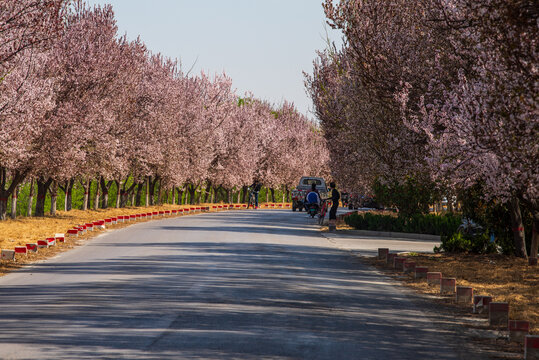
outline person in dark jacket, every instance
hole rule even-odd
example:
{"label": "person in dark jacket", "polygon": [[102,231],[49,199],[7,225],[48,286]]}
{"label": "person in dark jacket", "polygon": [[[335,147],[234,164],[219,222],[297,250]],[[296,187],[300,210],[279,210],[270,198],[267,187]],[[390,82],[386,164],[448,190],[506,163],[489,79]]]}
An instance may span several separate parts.
{"label": "person in dark jacket", "polygon": [[258,179],[255,179],[253,184],[250,187],[255,196],[255,205],[254,203],[255,209],[257,209],[259,205],[258,202],[259,197],[259,193],[261,189],[262,185],[259,181]]}
{"label": "person in dark jacket", "polygon": [[330,210],[329,216],[329,220],[336,220],[336,216],[337,210],[339,206],[340,194],[336,189],[336,185],[334,181],[330,183],[331,194],[332,206]]}

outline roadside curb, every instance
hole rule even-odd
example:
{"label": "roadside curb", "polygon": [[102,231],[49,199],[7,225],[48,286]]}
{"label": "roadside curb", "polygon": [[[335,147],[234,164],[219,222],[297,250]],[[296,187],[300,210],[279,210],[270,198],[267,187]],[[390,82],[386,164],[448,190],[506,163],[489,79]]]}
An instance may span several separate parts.
{"label": "roadside curb", "polygon": [[[425,267],[415,266],[414,271],[406,271],[406,265],[413,257],[406,258],[407,252],[389,252],[387,248],[379,248],[377,256],[367,258],[374,259],[376,263],[369,263],[376,268],[386,268],[385,272],[397,277],[402,282],[404,278],[411,279],[415,282],[424,282],[439,288],[438,296],[445,301],[458,306],[462,309],[466,309],[466,313],[470,314],[472,318],[485,318],[477,315],[486,312],[488,316],[486,320],[488,326],[483,330],[496,331],[496,340],[503,339],[505,344],[513,346],[519,346],[524,355],[524,360],[538,359],[539,336],[529,334],[530,324],[529,320],[512,320],[509,315],[510,304],[506,302],[493,302],[492,296],[474,295],[474,289],[469,286],[457,286],[458,278],[447,278],[440,272],[426,272],[426,279],[422,273],[429,270]],[[382,266],[380,262],[385,262],[387,266]],[[404,267],[399,266],[402,262]],[[459,319],[463,314],[457,316]]]}
{"label": "roadside curb", "polygon": [[345,237],[356,236],[379,237],[393,238],[408,239],[430,241],[441,241],[441,236],[439,235],[420,234],[412,233],[390,232],[377,231],[363,230],[337,230],[336,232],[322,233],[324,236],[331,237],[337,237],[341,236]]}
{"label": "roadside curb", "polygon": [[[97,230],[105,230],[112,225],[121,224],[125,224],[123,227],[139,222],[191,215],[197,215],[203,213],[210,213],[228,211],[249,210],[246,204],[217,204],[208,206],[189,206],[184,208],[149,212],[139,212],[132,214],[109,217],[104,219],[92,221],[82,225],[76,225],[61,234],[57,233],[53,237],[37,240],[35,242],[26,244],[22,246],[17,246],[13,249],[1,249],[1,258],[2,262],[12,262],[17,263],[17,256],[28,256],[29,253],[38,253],[40,249],[46,249],[58,245],[67,243],[68,237],[73,238],[77,238],[91,232],[97,234]],[[261,204],[260,208],[271,209],[285,209],[291,206],[289,203],[268,203],[266,204]]]}

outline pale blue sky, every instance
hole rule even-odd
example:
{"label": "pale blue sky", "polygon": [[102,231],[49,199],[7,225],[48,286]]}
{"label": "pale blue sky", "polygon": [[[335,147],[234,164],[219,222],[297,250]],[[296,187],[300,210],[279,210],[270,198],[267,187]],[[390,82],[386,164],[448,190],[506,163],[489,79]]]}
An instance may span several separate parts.
{"label": "pale blue sky", "polygon": [[120,34],[126,33],[131,40],[140,36],[150,50],[182,61],[184,70],[189,70],[196,61],[193,72],[205,71],[210,74],[225,72],[233,79],[233,85],[240,94],[250,90],[258,97],[279,103],[286,99],[294,102],[300,111],[306,113],[312,108],[312,104],[304,89],[302,71],[311,72],[316,50],[325,48],[326,30],[332,40],[340,42],[340,34],[332,31],[326,24],[320,0],[129,0],[88,0],[90,4],[112,4],[115,12]]}

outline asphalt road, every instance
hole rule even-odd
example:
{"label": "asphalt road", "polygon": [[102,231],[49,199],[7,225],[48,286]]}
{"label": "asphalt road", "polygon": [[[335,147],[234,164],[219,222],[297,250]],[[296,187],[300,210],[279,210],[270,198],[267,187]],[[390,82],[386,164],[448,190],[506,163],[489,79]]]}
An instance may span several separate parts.
{"label": "asphalt road", "polygon": [[349,251],[340,249],[318,232],[317,227],[305,214],[283,210],[259,210],[208,214],[168,219],[138,224],[103,235],[81,246],[54,258],[0,278],[0,359],[373,359],[470,359],[472,354],[458,343],[459,337],[446,328],[436,315],[422,311],[419,299],[376,271],[364,265]]}

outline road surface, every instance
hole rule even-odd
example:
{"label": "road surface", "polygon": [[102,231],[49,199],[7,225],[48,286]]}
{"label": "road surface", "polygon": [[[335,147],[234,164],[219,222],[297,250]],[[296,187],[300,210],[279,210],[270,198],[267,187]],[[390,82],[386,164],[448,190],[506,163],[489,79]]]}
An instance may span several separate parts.
{"label": "road surface", "polygon": [[0,278],[0,359],[373,359],[443,359],[474,358],[459,342],[459,336],[441,324],[438,317],[422,311],[418,298],[375,270],[360,263],[353,253],[339,248],[320,234],[314,222],[303,213],[280,210],[260,210],[213,213],[141,223],[100,236],[82,246],[51,259]]}

